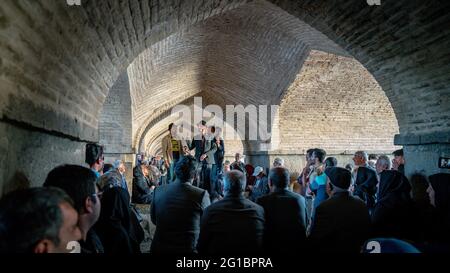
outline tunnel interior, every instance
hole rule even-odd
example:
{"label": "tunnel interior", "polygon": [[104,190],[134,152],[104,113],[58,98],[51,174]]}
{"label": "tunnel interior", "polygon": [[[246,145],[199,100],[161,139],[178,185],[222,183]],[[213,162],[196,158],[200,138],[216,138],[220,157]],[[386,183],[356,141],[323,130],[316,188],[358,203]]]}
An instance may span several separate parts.
{"label": "tunnel interior", "polygon": [[271,139],[263,143],[248,141],[241,135],[228,143],[227,156],[231,158],[235,152],[243,152],[250,163],[265,162],[278,155],[285,156],[290,168],[300,170],[305,150],[313,146],[321,146],[332,154],[347,159],[357,150],[363,149],[371,153],[390,153],[397,148],[404,147],[408,174],[421,170],[429,174],[449,171],[437,168],[437,159],[450,153],[449,39],[450,29],[440,27],[450,20],[444,11],[448,2],[388,1],[380,6],[370,6],[363,1],[204,1],[87,1],[80,6],[68,6],[66,1],[7,1],[0,6],[0,115],[0,193],[5,193],[14,188],[16,175],[24,175],[34,187],[42,184],[48,171],[61,163],[83,164],[85,144],[92,142],[104,144],[107,158],[124,160],[132,167],[137,153],[157,154],[161,151],[160,142],[172,120],[171,111],[178,104],[192,106],[194,97],[201,97],[204,105],[217,105],[225,109],[227,105],[278,105],[276,116],[270,125]]}

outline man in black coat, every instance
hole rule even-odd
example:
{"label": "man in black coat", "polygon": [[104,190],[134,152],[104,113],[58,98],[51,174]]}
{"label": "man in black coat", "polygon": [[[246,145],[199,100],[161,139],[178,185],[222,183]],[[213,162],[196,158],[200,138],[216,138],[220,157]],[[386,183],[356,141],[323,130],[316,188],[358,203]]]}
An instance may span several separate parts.
{"label": "man in black coat", "polygon": [[205,121],[201,121],[198,125],[198,127],[200,134],[195,136],[190,142],[186,142],[188,146],[185,146],[185,153],[195,149],[195,158],[198,164],[195,184],[200,187],[208,191],[212,199],[216,198],[215,193],[217,192],[215,182],[215,176],[217,175],[212,173],[213,169],[213,165],[215,165],[215,154],[217,150],[217,147],[213,137],[211,134],[207,134],[208,128]]}
{"label": "man in black coat", "polygon": [[245,198],[243,194],[246,184],[246,178],[242,172],[234,170],[226,173],[224,187],[225,197],[207,208],[202,218],[201,229],[198,247],[199,253],[204,254],[255,254],[262,252],[264,227],[264,209],[260,206]]}
{"label": "man in black coat", "polygon": [[351,182],[351,173],[346,169],[338,167],[332,167],[325,170],[327,177],[327,191],[331,197],[319,205],[316,210],[316,214],[311,228],[311,232],[309,237],[311,244],[316,251],[331,253],[359,253],[364,242],[368,239],[370,231],[370,218],[368,210],[364,202],[358,198],[350,195],[349,189]]}
{"label": "man in black coat", "polygon": [[132,203],[139,204],[150,204],[152,200],[152,194],[155,187],[147,177],[148,173],[148,166],[145,165],[145,163],[141,162],[140,165],[136,166],[133,170],[132,198]]}
{"label": "man in black coat", "polygon": [[377,190],[377,186],[378,182],[377,175],[376,171],[368,165],[368,156],[366,152],[362,151],[359,151],[355,153],[353,160],[357,169],[354,190],[354,195],[358,197],[365,202],[370,212],[372,211],[375,205],[375,197]]}
{"label": "man in black coat", "polygon": [[200,219],[205,209],[210,203],[209,195],[206,191],[192,185],[196,171],[196,159],[191,156],[184,156],[175,164],[175,173],[177,178],[174,183],[156,188],[154,192],[151,208],[151,220],[157,226],[151,247],[151,253],[187,254],[195,253],[200,229]]}
{"label": "man in black coat", "polygon": [[258,199],[257,203],[263,207],[265,212],[265,222],[264,245],[265,251],[273,254],[282,253],[287,254],[297,252],[305,248],[306,238],[306,229],[307,225],[306,216],[306,207],[305,198],[300,195],[289,190],[290,175],[288,169],[281,167],[271,169],[269,176],[269,184],[273,192]]}

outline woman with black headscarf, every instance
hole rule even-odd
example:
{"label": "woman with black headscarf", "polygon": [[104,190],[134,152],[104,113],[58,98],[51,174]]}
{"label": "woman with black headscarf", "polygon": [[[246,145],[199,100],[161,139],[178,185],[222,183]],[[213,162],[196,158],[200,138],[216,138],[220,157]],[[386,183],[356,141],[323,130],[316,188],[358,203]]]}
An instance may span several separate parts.
{"label": "woman with black headscarf", "polygon": [[103,192],[101,203],[101,210],[99,219],[94,227],[104,246],[105,253],[134,253],[139,252],[139,242],[135,239],[134,232],[135,232],[134,227],[135,222],[133,218],[134,216],[130,206],[130,198],[129,194],[125,189],[121,187],[121,177],[114,172],[110,172],[101,177],[99,184],[99,186]]}
{"label": "woman with black headscarf", "polygon": [[406,177],[398,171],[390,170],[385,170],[380,175],[380,181],[377,201],[372,216],[372,220],[374,236],[379,237],[388,237],[407,240],[412,240],[416,239],[416,230],[417,226],[413,214],[413,203],[410,195],[411,187]]}
{"label": "woman with black headscarf", "polygon": [[450,174],[439,173],[429,176],[430,185],[427,190],[430,200],[431,205],[435,208],[430,226],[433,227],[428,237],[429,239],[425,246],[424,252],[446,253],[450,253],[450,232],[449,234],[450,226]]}
{"label": "woman with black headscarf", "polygon": [[420,248],[425,244],[432,239],[434,235],[432,231],[436,228],[434,226],[435,212],[435,208],[431,205],[429,196],[427,192],[428,186],[429,188],[429,183],[426,176],[420,173],[414,173],[410,179],[412,190],[411,192],[414,205],[414,209],[415,215],[418,219],[417,224],[418,224],[417,228],[418,234],[416,246]]}

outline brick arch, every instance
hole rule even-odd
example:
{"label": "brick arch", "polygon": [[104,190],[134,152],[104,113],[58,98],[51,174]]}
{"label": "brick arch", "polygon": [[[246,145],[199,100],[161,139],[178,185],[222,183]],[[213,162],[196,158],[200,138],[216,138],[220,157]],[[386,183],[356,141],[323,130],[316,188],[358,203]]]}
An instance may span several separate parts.
{"label": "brick arch", "polygon": [[23,1],[5,0],[0,9],[2,20],[0,27],[2,42],[0,46],[2,75],[0,82],[3,90],[0,95],[0,112],[4,118],[24,123],[49,132],[55,131],[68,138],[84,141],[98,141],[98,121],[106,95],[119,76],[138,55],[147,47],[177,31],[215,14],[237,7],[247,1],[213,1],[209,3],[200,0],[179,2],[173,6],[171,2],[161,1],[155,6],[151,1],[82,1],[82,5],[70,7],[65,1],[44,0],[40,1]]}
{"label": "brick arch", "polygon": [[[85,1],[81,7],[68,7],[63,0],[22,1],[4,0],[0,8],[0,87],[0,112],[3,126],[15,126],[26,132],[30,131],[70,143],[76,155],[70,161],[83,162],[81,145],[88,141],[98,141],[98,120],[108,92],[119,76],[143,50],[179,31],[188,31],[190,27],[211,17],[242,8],[247,4],[265,4],[266,1],[161,1],[152,6],[153,1],[112,0],[98,1]],[[450,75],[448,66],[450,29],[441,27],[449,24],[449,1],[435,1],[383,0],[381,6],[368,6],[366,1],[271,0],[271,2],[326,36],[363,64],[382,87],[391,103],[398,121],[400,134],[397,138],[397,143],[411,146],[407,152],[412,156],[421,152],[419,145],[430,144],[425,151],[433,158],[439,153],[449,153],[449,114],[450,96],[449,91]],[[8,127],[8,136],[0,144],[9,154],[17,154],[23,151],[30,136],[21,132],[25,140],[11,148],[8,144],[18,133]],[[7,163],[5,178],[10,176],[10,170],[15,171],[17,163]],[[55,146],[55,153],[65,150],[66,144]],[[37,148],[26,147],[38,157]],[[57,162],[51,161],[44,166],[50,167]],[[0,157],[1,163],[8,160]],[[429,163],[426,168],[437,164]]]}
{"label": "brick arch", "polygon": [[336,54],[348,56],[346,52],[326,37],[281,9],[265,1],[257,1],[216,16],[211,17],[185,31],[176,33],[150,47],[138,56],[128,69],[131,79],[132,93],[136,98],[133,106],[136,110],[133,118],[135,131],[134,138],[134,145],[141,148],[137,143],[145,133],[154,116],[153,112],[165,111],[185,98],[201,94],[207,100],[224,108],[226,104],[239,105],[252,105],[279,104],[284,92],[294,79],[311,49],[319,49]]}
{"label": "brick arch", "polygon": [[[173,122],[173,123],[178,124],[183,121],[176,115],[172,115],[171,111],[166,111],[165,113],[152,121],[152,123],[148,124],[140,141],[139,142],[139,153],[145,153],[155,155],[156,151],[161,150],[161,141],[164,136],[168,134],[168,125]],[[246,142],[240,137],[239,133],[235,131],[236,139],[232,140],[225,140],[225,144],[227,148],[227,156],[231,156],[237,152],[243,153],[246,145]],[[193,110],[193,100],[188,100],[180,104],[182,104],[186,106]],[[229,124],[225,123],[224,126],[227,126],[226,130],[233,130]],[[196,135],[197,131],[190,131]],[[193,124],[194,120],[191,120],[191,124]],[[204,104],[208,104],[208,102],[204,102]]]}
{"label": "brick arch", "polygon": [[[210,17],[243,6],[248,1],[232,1],[225,4],[221,1],[192,1],[180,2],[174,6],[164,1],[153,7],[149,1],[85,1],[81,7],[68,7],[64,1],[18,1],[8,0],[1,6],[4,22],[1,27],[2,35],[8,35],[8,42],[1,45],[3,78],[0,109],[2,116],[48,130],[55,131],[83,140],[97,140],[96,129],[101,108],[109,89],[120,74],[142,50],[169,35]],[[449,131],[446,114],[449,110],[442,106],[447,102],[449,75],[443,69],[448,51],[448,30],[435,31],[437,27],[450,20],[446,16],[449,6],[444,0],[427,3],[420,1],[397,1],[387,0],[379,7],[368,6],[364,1],[311,1],[273,0],[271,2],[317,29],[341,46],[363,64],[374,76],[386,92],[396,113],[402,134],[422,134],[426,132]],[[426,101],[424,107],[416,107],[420,103],[425,95]],[[408,103],[412,97],[417,98],[414,103]],[[43,118],[49,114],[53,118]]]}
{"label": "brick arch", "polygon": [[[447,105],[449,92],[445,87],[450,81],[450,76],[444,76],[445,57],[450,53],[448,47],[443,46],[449,41],[450,31],[437,31],[444,22],[449,22],[448,12],[450,8],[449,2],[439,1],[428,3],[421,1],[397,1],[389,0],[383,1],[382,6],[368,6],[365,1],[303,1],[273,0],[272,2],[326,35],[338,44],[365,66],[382,87],[391,103],[399,123],[400,133],[405,134],[427,134],[434,131],[447,131],[450,127],[443,112],[449,112],[443,106]],[[420,98],[427,97],[425,105]]]}

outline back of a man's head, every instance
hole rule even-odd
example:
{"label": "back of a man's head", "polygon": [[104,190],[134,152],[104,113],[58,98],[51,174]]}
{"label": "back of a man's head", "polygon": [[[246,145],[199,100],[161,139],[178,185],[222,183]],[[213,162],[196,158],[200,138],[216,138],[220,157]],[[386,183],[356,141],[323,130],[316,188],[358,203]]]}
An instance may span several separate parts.
{"label": "back of a man's head", "polygon": [[0,253],[32,253],[37,244],[43,240],[50,240],[55,246],[60,244],[60,229],[63,224],[63,214],[60,207],[61,204],[68,204],[72,205],[72,201],[68,195],[62,190],[57,188],[30,188],[9,193],[0,200]]}
{"label": "back of a man's head", "polygon": [[334,157],[328,157],[325,161],[326,168],[327,167],[336,167],[338,164],[337,159]]}
{"label": "back of a man's head", "polygon": [[84,213],[84,206],[87,198],[90,198],[95,202],[96,198],[91,198],[96,193],[96,175],[89,169],[81,166],[73,165],[62,165],[52,170],[48,175],[44,184],[44,187],[55,187],[64,190],[74,202],[74,208],[80,213]]}
{"label": "back of a man's head", "polygon": [[357,151],[356,153],[355,151],[355,156],[357,156],[361,158],[364,162],[367,162],[369,160],[367,152],[363,151]]}
{"label": "back of a man's head", "polygon": [[289,172],[286,168],[280,167],[275,167],[277,168],[273,168],[270,170],[269,177],[270,183],[278,189],[284,189],[289,186],[290,180],[290,176]]}
{"label": "back of a man's head", "polygon": [[236,170],[232,170],[232,171],[225,173],[224,184],[224,191],[225,191],[227,195],[239,195],[244,192],[246,185],[246,178],[244,174],[240,171]]}
{"label": "back of a man's head", "polygon": [[191,182],[194,177],[195,177],[196,173],[197,163],[196,159],[193,156],[190,155],[182,157],[180,160],[179,159],[175,166],[175,173],[177,178],[182,182]]}
{"label": "back of a man's head", "polygon": [[278,157],[274,159],[273,166],[276,167],[283,167],[284,165],[284,160],[281,158]]}
{"label": "back of a man's head", "polygon": [[395,157],[404,156],[404,154],[403,149],[400,149],[395,151],[394,150],[393,154]]}
{"label": "back of a man's head", "polygon": [[86,145],[85,162],[90,166],[92,166],[98,160],[103,156],[103,147],[97,144],[93,143],[90,143]]}

